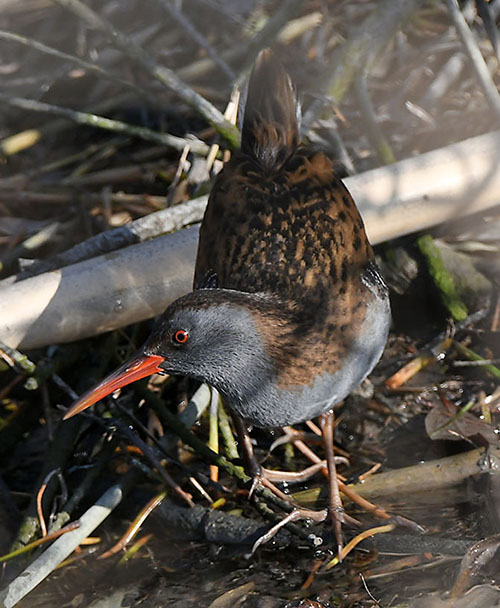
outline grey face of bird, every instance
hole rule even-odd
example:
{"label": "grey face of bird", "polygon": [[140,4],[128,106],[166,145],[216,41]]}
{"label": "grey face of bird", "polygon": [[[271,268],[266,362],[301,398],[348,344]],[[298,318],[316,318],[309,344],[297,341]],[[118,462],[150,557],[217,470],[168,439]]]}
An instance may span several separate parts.
{"label": "grey face of bird", "polygon": [[191,307],[184,298],[184,306],[172,313],[163,315],[150,338],[139,352],[80,398],[65,415],[66,419],[86,409],[106,396],[131,383],[156,373],[187,376],[205,382],[217,388],[230,408],[242,404],[246,398],[258,395],[260,387],[270,381],[273,374],[273,365],[265,352],[251,313],[243,307],[233,303],[221,304],[219,298],[216,304],[208,305],[201,310]]}
{"label": "grey face of bird", "polygon": [[156,356],[162,358],[159,368],[172,375],[185,375],[211,384],[229,400],[229,407],[234,400],[240,402],[245,394],[255,395],[261,382],[268,381],[274,372],[274,367],[266,350],[263,338],[255,321],[255,307],[250,305],[251,300],[260,300],[258,295],[233,292],[226,290],[203,290],[204,306],[199,306],[200,291],[189,294],[173,304],[162,316],[142,350],[146,357]]}

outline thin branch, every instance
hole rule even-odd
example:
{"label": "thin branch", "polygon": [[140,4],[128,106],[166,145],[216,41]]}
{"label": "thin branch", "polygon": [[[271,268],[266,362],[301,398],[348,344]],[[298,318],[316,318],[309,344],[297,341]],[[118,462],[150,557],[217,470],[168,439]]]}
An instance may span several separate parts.
{"label": "thin branch", "polygon": [[[53,136],[68,129],[69,124],[67,119],[56,119],[52,121],[45,121],[39,127],[17,132],[10,136],[6,137],[0,141],[0,153],[9,156],[16,154],[34,145],[43,138],[50,135]],[[99,102],[94,104],[91,109],[93,113],[105,113],[118,107],[125,106],[135,99],[135,95],[128,91],[119,94],[110,96]]]}
{"label": "thin branch", "polygon": [[456,29],[464,47],[465,51],[471,62],[479,83],[482,88],[487,101],[496,116],[497,120],[500,119],[500,95],[492,79],[487,66],[474,37],[468,26],[456,0],[446,0],[447,6]]}
{"label": "thin branch", "polygon": [[79,527],[61,536],[43,553],[34,561],[13,581],[3,591],[0,595],[0,604],[6,608],[12,608],[39,584],[65,559],[75,550],[77,546],[106,519],[119,504],[138,476],[135,470],[123,478],[120,483],[108,489],[93,506],[88,509],[79,520]]}
{"label": "thin branch", "polygon": [[0,101],[25,110],[46,113],[66,118],[76,123],[119,133],[123,133],[149,141],[167,146],[181,151],[189,143],[192,151],[205,156],[210,148],[205,143],[193,138],[193,140],[182,138],[165,133],[160,133],[144,127],[136,126],[94,114],[74,110],[34,100],[18,97],[12,97],[4,93],[0,93]]}
{"label": "thin branch", "polygon": [[98,234],[74,246],[51,259],[35,262],[16,276],[16,280],[24,279],[41,273],[60,268],[140,242],[145,241],[163,234],[173,232],[193,223],[201,221],[207,202],[207,195],[150,214],[123,226],[117,227]]}
{"label": "thin branch", "polygon": [[354,89],[362,114],[367,130],[367,135],[372,145],[376,151],[380,161],[384,164],[390,164],[395,163],[396,159],[392,150],[389,142],[382,131],[378,122],[376,112],[372,103],[368,89],[366,74],[361,73],[355,82]]}

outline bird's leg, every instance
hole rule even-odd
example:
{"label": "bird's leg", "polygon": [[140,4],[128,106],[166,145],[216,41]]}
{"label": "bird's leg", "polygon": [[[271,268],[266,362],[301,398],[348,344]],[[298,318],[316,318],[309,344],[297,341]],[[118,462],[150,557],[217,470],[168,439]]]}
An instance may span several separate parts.
{"label": "bird's leg", "polygon": [[343,559],[342,558],[343,541],[342,534],[342,524],[345,520],[344,511],[342,504],[336,470],[333,442],[334,416],[333,411],[320,416],[320,422],[323,434],[323,438],[329,475],[329,512],[332,519],[337,544],[339,560]]}
{"label": "bird's leg", "polygon": [[247,427],[243,420],[237,414],[232,414],[232,419],[243,450],[249,473],[253,476],[260,476],[260,466],[256,459],[255,455]]}
{"label": "bird's leg", "polygon": [[266,485],[272,492],[281,497],[285,496],[285,498],[288,502],[292,502],[289,496],[284,495],[275,487],[273,482],[286,482],[290,483],[304,481],[308,479],[318,472],[326,467],[326,463],[322,461],[317,462],[303,471],[297,472],[273,471],[265,468],[257,461],[246,425],[242,419],[233,413],[232,418],[244,453],[244,457],[248,467],[248,471],[253,479],[250,495],[251,496],[257,484],[266,479]]}
{"label": "bird's leg", "polygon": [[[279,531],[281,529],[289,523],[304,519],[308,519],[320,523],[324,521],[326,517],[326,510],[319,511],[315,511],[296,509],[294,509],[273,526],[264,534],[256,540],[252,548],[251,554],[254,554],[258,547],[270,541]],[[323,541],[321,537],[314,537],[314,545],[319,546]]]}
{"label": "bird's leg", "polygon": [[252,478],[253,479],[250,491],[250,496],[252,495],[256,485],[260,482],[262,474],[261,467],[256,458],[246,424],[238,415],[232,413],[231,416],[240,442],[243,450],[246,463],[248,467],[248,471]]}
{"label": "bird's leg", "polygon": [[325,461],[319,459],[311,466],[301,471],[296,472],[280,471],[276,471],[265,468],[257,461],[246,425],[242,419],[236,415],[232,415],[233,421],[240,441],[243,449],[245,460],[247,464],[249,472],[253,479],[251,492],[252,494],[256,484],[264,478],[272,484],[271,491],[274,486],[273,482],[282,482],[293,483],[302,482],[307,480],[321,470],[326,470],[327,465]]}
{"label": "bird's leg", "polygon": [[[249,472],[253,478],[252,487],[250,491],[251,496],[257,484],[261,483],[278,497],[288,502],[294,507],[292,512],[274,526],[255,543],[253,551],[263,543],[267,542],[287,523],[301,519],[311,519],[318,523],[324,521],[328,515],[333,518],[334,528],[338,547],[339,559],[342,552],[343,544],[341,524],[345,521],[343,509],[338,488],[333,447],[333,428],[334,414],[329,414],[321,417],[323,433],[323,439],[325,446],[330,483],[330,504],[328,510],[324,509],[319,511],[298,507],[291,498],[280,491],[272,482],[282,480],[284,473],[271,471],[262,468],[256,458],[247,428],[244,422],[239,416],[232,414],[234,425],[243,449]],[[324,468],[324,463],[320,460],[307,470],[308,473],[315,472]],[[303,473],[295,474],[291,473],[292,478]]]}
{"label": "bird's leg", "polygon": [[297,483],[306,481],[322,470],[326,470],[327,465],[325,461],[318,461],[318,462],[300,471],[293,471],[293,472],[278,470],[271,470],[261,466],[261,476],[272,482],[276,482]]}

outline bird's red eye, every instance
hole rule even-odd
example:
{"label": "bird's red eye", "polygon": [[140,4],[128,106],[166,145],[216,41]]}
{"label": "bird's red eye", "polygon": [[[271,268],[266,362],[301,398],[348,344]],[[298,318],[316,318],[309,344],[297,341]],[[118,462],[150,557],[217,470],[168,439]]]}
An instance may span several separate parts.
{"label": "bird's red eye", "polygon": [[178,330],[174,332],[173,337],[173,342],[180,345],[184,344],[188,341],[189,337],[189,333],[185,330]]}

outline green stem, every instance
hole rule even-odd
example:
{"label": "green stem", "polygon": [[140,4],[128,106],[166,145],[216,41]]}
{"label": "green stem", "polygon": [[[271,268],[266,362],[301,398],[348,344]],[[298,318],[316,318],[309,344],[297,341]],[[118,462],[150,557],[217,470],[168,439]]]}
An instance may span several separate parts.
{"label": "green stem", "polygon": [[225,449],[227,456],[230,460],[236,460],[239,456],[237,446],[231,427],[229,417],[224,407],[222,400],[220,400],[219,403],[218,413],[219,419],[219,426],[225,446]]}
{"label": "green stem", "polygon": [[135,389],[137,394],[149,404],[155,411],[165,425],[196,452],[209,463],[217,466],[244,483],[248,483],[252,480],[245,472],[243,467],[235,465],[230,462],[223,456],[217,454],[188,429],[184,425],[179,419],[166,408],[161,398],[152,393],[141,383],[135,383]]}
{"label": "green stem", "polygon": [[[484,358],[470,349],[459,342],[454,342],[454,345],[459,354],[466,357],[470,360],[475,361],[480,361],[484,360]],[[486,364],[481,367],[493,376],[498,379],[500,379],[500,369],[492,364]]]}

